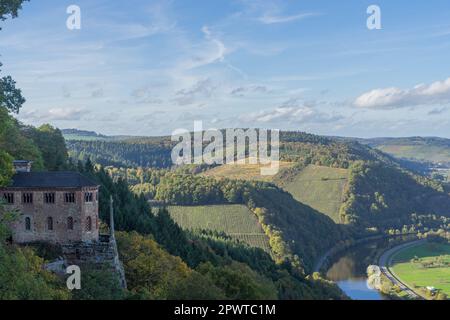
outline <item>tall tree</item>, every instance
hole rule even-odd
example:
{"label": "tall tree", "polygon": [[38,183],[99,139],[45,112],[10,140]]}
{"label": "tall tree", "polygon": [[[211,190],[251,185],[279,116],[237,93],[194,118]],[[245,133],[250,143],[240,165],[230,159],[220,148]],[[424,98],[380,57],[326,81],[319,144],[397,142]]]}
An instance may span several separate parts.
{"label": "tall tree", "polygon": [[[16,88],[16,82],[9,76],[3,76],[0,80],[0,107],[4,107],[10,112],[17,114],[22,106],[25,102],[25,100],[21,93],[20,89]],[[27,0],[2,0],[0,3],[0,21],[5,21],[8,17],[15,18],[18,16],[18,11],[22,8],[22,4]],[[3,65],[0,61],[0,67]]]}

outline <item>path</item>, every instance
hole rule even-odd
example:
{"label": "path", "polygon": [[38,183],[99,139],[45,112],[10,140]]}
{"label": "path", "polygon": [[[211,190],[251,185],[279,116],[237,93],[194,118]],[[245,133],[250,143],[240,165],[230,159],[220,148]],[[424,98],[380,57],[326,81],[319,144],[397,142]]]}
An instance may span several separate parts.
{"label": "path", "polygon": [[418,240],[412,242],[406,243],[392,248],[384,252],[381,256],[379,260],[379,264],[381,271],[393,284],[398,286],[401,290],[407,293],[411,298],[418,299],[426,299],[419,295],[402,282],[389,267],[390,267],[392,261],[392,257],[398,252],[404,249],[411,247],[417,246],[427,241],[425,240]]}

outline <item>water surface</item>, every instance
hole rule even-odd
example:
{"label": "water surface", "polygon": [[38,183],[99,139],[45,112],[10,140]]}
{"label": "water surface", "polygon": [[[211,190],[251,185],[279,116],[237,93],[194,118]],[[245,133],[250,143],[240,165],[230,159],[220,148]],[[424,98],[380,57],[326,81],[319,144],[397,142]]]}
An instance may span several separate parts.
{"label": "water surface", "polygon": [[384,300],[388,298],[375,289],[370,288],[367,284],[367,266],[377,263],[376,259],[378,251],[383,250],[387,247],[388,240],[378,240],[378,241],[357,246],[346,251],[334,259],[327,273],[327,278],[336,282],[341,289],[353,300]]}

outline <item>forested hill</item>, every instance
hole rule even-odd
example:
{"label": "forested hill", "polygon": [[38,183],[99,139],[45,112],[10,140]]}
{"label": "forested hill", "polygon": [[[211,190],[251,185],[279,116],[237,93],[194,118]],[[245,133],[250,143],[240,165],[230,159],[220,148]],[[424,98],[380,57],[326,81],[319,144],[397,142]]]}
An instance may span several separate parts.
{"label": "forested hill", "polygon": [[[75,160],[84,160],[90,159],[95,162],[106,166],[127,167],[150,167],[167,168],[172,166],[171,151],[175,144],[169,136],[155,137],[107,136],[92,132],[80,131],[72,129],[63,131],[71,157]],[[353,141],[339,141],[329,138],[301,132],[281,132],[280,136],[281,160],[290,161],[304,160],[316,162],[335,167],[348,167],[353,160],[379,160],[389,163],[398,163],[394,158],[379,151]]]}
{"label": "forested hill", "polygon": [[[44,246],[36,250],[6,245],[0,240],[0,269],[9,271],[0,274],[0,287],[9,289],[0,291],[0,298],[71,299],[337,299],[343,297],[341,292],[332,284],[318,277],[308,278],[294,263],[278,264],[264,251],[243,246],[216,235],[191,234],[180,229],[163,209],[154,215],[145,198],[134,195],[124,180],[114,181],[103,169],[95,169],[90,161],[75,166],[68,161],[67,149],[60,131],[48,125],[37,128],[22,125],[4,108],[0,108],[0,185],[7,185],[12,173],[12,159],[29,159],[34,161],[33,170],[79,170],[85,175],[97,180],[101,186],[100,203],[101,218],[107,220],[109,195],[113,196],[115,204],[117,235],[120,256],[124,263],[128,286],[128,291],[121,290],[112,274],[107,270],[83,269],[90,277],[84,283],[83,290],[74,294],[64,291],[64,283],[39,267],[54,249]],[[9,235],[0,203],[0,236],[3,240]],[[334,228],[330,220],[328,230],[323,231],[329,234]],[[312,252],[304,252],[304,258],[313,256]],[[20,287],[13,281],[18,278],[22,279]],[[305,246],[312,249],[319,241]],[[298,233],[307,240],[313,238]],[[168,193],[177,189],[169,188]]]}
{"label": "forested hill", "polygon": [[[346,187],[340,212],[342,222],[382,228],[399,227],[413,223],[410,218],[412,214],[426,215],[431,214],[450,215],[449,196],[440,182],[429,178],[411,162],[399,159],[357,141],[340,138],[325,137],[299,132],[282,132],[280,136],[281,160],[295,164],[289,169],[283,170],[275,180],[279,185],[283,186],[292,179],[308,165],[318,165],[333,168],[342,168],[350,170]],[[77,160],[91,158],[97,163],[119,167],[142,167],[171,168],[170,152],[173,145],[168,137],[154,137],[152,138],[128,138],[118,141],[79,141],[71,140],[67,142],[71,157]]]}
{"label": "forested hill", "polygon": [[406,137],[402,138],[380,138],[364,139],[344,138],[340,138],[341,140],[352,141],[357,141],[362,144],[375,148],[399,158],[423,162],[429,162],[435,164],[441,163],[450,166],[450,139],[435,137]]}

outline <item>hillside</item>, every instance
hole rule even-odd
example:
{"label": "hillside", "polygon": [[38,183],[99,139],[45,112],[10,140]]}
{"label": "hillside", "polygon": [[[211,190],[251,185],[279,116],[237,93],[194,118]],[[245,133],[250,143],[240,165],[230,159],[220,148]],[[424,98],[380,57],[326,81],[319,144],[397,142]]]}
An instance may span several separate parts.
{"label": "hillside", "polygon": [[341,218],[339,214],[341,206],[343,202],[344,189],[348,181],[348,169],[331,168],[321,166],[309,165],[283,187],[285,190],[293,195],[296,200],[309,206],[320,212],[325,214],[331,218],[337,223],[341,222]]}
{"label": "hillside", "polygon": [[450,139],[439,138],[429,137],[431,138],[421,137],[412,137],[410,138],[381,138],[362,140],[360,141],[363,143],[399,158],[403,158],[435,163],[445,163],[450,165]]}
{"label": "hillside", "polygon": [[[299,201],[315,209],[332,217],[335,222],[356,223],[366,226],[387,227],[390,222],[394,226],[411,223],[409,218],[413,213],[426,214],[449,214],[448,193],[443,192],[444,188],[439,182],[421,175],[420,171],[411,171],[410,163],[399,159],[353,140],[323,137],[300,132],[281,132],[280,150],[283,169],[276,177],[260,177],[255,166],[221,166],[205,171],[201,169],[201,176],[207,177],[252,180],[260,180],[274,183],[289,190]],[[168,169],[171,165],[170,154],[172,145],[167,137],[134,138],[118,142],[92,141],[76,141],[68,142],[71,155],[81,160],[91,156],[94,161],[101,164],[111,164],[117,167],[164,167]],[[153,178],[151,183],[141,176],[135,190],[149,190],[148,195],[154,197],[158,184]],[[346,185],[343,181],[330,180],[327,171],[343,172],[338,169],[349,170],[350,179]],[[306,169],[304,178],[300,173],[311,164],[325,169],[315,172]],[[367,168],[376,168],[384,178],[383,182],[375,175]],[[338,210],[343,185],[345,185],[343,204]],[[307,181],[310,174],[314,176],[315,182]],[[382,199],[389,199],[389,203],[383,203]],[[366,168],[362,171],[361,164]],[[295,179],[300,179],[296,184]],[[344,179],[343,175],[338,179]]]}
{"label": "hillside", "polygon": [[167,208],[174,221],[184,229],[194,231],[205,230],[212,231],[224,234],[237,242],[244,243],[252,247],[260,248],[269,253],[270,249],[268,238],[265,234],[259,222],[254,213],[249,210],[245,205],[212,205],[210,206],[170,206]]}
{"label": "hillside", "polygon": [[[218,166],[206,171],[202,172],[201,176],[207,177],[211,177],[221,179],[233,179],[237,180],[258,181],[272,182],[274,180],[274,176],[265,175],[261,175],[261,166],[257,164],[256,165],[252,164],[239,165],[237,164],[230,164],[228,165],[224,165]],[[290,162],[286,162],[280,161],[279,165],[280,171],[286,170],[293,167],[294,163]]]}

